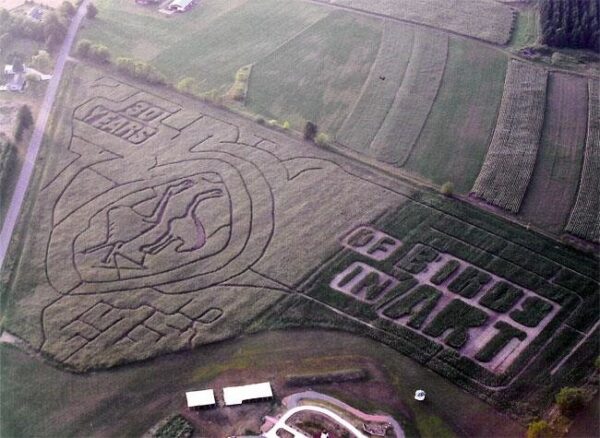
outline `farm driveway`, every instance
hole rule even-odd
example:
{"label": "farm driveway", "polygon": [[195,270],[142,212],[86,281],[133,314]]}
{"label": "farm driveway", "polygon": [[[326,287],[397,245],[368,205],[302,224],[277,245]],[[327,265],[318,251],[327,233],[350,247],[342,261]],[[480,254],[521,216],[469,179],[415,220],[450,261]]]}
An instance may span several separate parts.
{"label": "farm driveway", "polygon": [[7,214],[0,232],[0,268],[2,267],[21,208],[35,167],[35,163],[45,130],[49,115],[54,103],[65,65],[77,32],[86,11],[89,0],[83,0],[71,22],[66,36],[60,49],[56,62],[52,78],[49,83],[46,93],[35,124],[34,129],[27,151],[24,163],[20,172]]}

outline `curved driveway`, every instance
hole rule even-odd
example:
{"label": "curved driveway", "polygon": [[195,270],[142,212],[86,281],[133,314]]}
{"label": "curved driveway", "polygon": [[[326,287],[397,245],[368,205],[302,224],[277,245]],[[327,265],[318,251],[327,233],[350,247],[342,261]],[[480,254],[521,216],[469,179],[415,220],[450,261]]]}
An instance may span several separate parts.
{"label": "curved driveway", "polygon": [[38,152],[42,142],[48,119],[56,97],[65,65],[79,27],[86,12],[89,0],[83,0],[71,22],[57,57],[53,75],[48,84],[45,96],[36,121],[26,154],[25,160],[21,169],[8,211],[4,220],[0,234],[0,269],[2,268],[17,220],[33,173]]}
{"label": "curved driveway", "polygon": [[306,411],[316,412],[328,417],[344,427],[357,438],[367,438],[367,436],[362,433],[346,420],[335,413],[321,407],[306,405],[295,407],[287,411],[270,430],[262,435],[267,438],[279,438],[276,432],[280,429],[284,429],[294,435],[294,438],[308,438],[307,436],[289,427],[286,423],[289,418],[299,412]]}

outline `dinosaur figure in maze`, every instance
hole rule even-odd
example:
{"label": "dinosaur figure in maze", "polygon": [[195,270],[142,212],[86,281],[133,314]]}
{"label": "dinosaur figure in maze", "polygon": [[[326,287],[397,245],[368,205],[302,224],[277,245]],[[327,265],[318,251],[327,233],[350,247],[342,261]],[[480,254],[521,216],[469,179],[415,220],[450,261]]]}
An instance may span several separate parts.
{"label": "dinosaur figure in maze", "polygon": [[102,263],[107,264],[112,264],[116,255],[125,243],[130,241],[147,231],[151,229],[163,219],[168,203],[173,196],[193,186],[193,182],[189,180],[185,180],[179,183],[169,186],[157,204],[152,213],[148,215],[144,215],[136,211],[134,206],[121,205],[116,207],[110,208],[107,213],[107,229],[105,241],[87,248],[82,253],[89,254],[109,248],[107,255],[102,259]]}
{"label": "dinosaur figure in maze", "polygon": [[154,255],[159,253],[172,243],[179,241],[179,245],[175,247],[175,252],[188,252],[202,248],[206,242],[207,237],[205,229],[196,212],[196,210],[201,203],[208,199],[222,196],[223,193],[221,189],[213,189],[201,193],[195,196],[192,202],[188,207],[184,215],[176,217],[168,221],[168,230],[155,241],[141,248],[143,252]]}
{"label": "dinosaur figure in maze", "polygon": [[[196,194],[186,206],[182,214],[180,208],[172,202],[176,200],[176,196],[194,187],[198,188],[200,184],[188,178],[178,183],[169,185],[150,214],[144,215],[137,211],[134,205],[120,205],[109,209],[106,214],[106,240],[83,250],[83,254],[90,254],[100,251],[108,251],[102,259],[99,267],[119,269],[125,267],[118,261],[123,259],[128,269],[144,269],[145,256],[158,254],[174,242],[180,242],[174,249],[177,253],[194,251],[202,248],[207,240],[206,230],[198,214],[199,205],[209,199],[222,197],[224,192],[222,188],[209,188]],[[200,177],[200,183],[215,184],[215,181]],[[153,239],[150,243],[146,243],[149,239]]]}

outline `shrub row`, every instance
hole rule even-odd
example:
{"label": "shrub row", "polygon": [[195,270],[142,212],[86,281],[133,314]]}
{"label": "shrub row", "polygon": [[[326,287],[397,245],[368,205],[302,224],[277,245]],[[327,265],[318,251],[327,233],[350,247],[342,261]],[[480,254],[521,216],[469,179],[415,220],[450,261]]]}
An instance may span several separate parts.
{"label": "shrub row", "polygon": [[309,386],[323,384],[364,381],[370,377],[366,369],[347,369],[337,371],[309,374],[289,375],[285,378],[287,386]]}

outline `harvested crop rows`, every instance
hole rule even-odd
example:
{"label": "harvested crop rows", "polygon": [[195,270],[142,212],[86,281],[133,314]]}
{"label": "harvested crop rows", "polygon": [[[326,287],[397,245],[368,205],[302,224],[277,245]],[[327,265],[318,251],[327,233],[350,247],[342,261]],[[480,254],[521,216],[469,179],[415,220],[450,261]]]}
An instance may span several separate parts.
{"label": "harvested crop rows", "polygon": [[560,73],[550,73],[548,87],[547,107],[540,147],[533,174],[525,197],[522,204],[519,216],[527,221],[557,234],[563,231],[576,197],[582,166],[586,134],[588,106],[588,82],[586,78]]}
{"label": "harvested crop rows", "polygon": [[513,60],[509,65],[505,83],[505,87],[496,128],[484,163],[472,190],[475,195],[489,203],[514,213],[518,212],[535,166],[543,122],[546,96],[547,73],[544,69]]}
{"label": "harvested crop rows", "polygon": [[387,20],[386,19],[379,51],[359,98],[351,110],[336,136],[336,141],[346,146],[363,152],[374,139],[394,101],[395,95],[401,84],[410,59],[415,32],[412,27],[406,26]]}
{"label": "harvested crop rows", "polygon": [[379,14],[386,15],[403,20],[443,29],[498,44],[505,44],[509,41],[515,17],[514,13],[507,5],[503,5],[490,0],[382,0],[378,1],[366,0],[328,0],[332,3]]}
{"label": "harvested crop rows", "polygon": [[591,241],[600,243],[600,200],[598,194],[600,183],[600,90],[600,85],[598,81],[590,79],[588,82],[589,96],[588,125],[583,167],[576,201],[565,230],[575,235]]}

